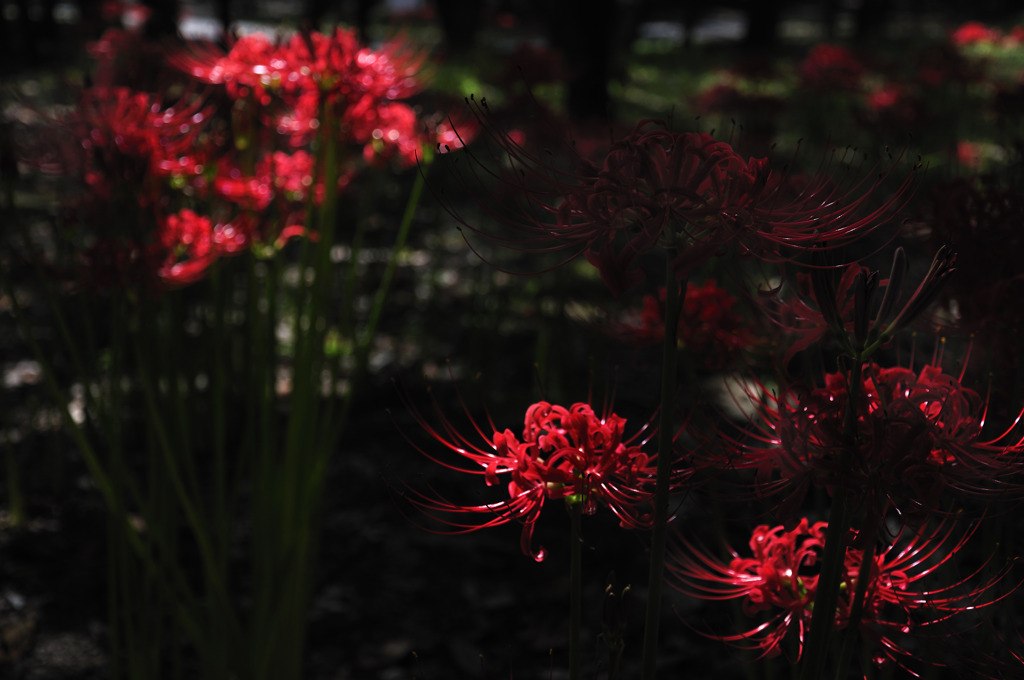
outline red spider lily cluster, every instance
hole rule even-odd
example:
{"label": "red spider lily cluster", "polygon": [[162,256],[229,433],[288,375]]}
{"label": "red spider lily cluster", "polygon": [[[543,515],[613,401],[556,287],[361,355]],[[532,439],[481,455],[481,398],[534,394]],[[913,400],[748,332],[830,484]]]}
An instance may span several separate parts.
{"label": "red spider lily cluster", "polygon": [[[737,311],[737,299],[718,285],[714,279],[708,279],[701,285],[687,285],[679,327],[678,340],[680,347],[703,359],[704,367],[709,370],[718,370],[734,362],[736,358],[756,345],[757,341],[754,325]],[[665,289],[661,289],[657,297],[649,294],[644,296],[641,309],[634,319],[613,325],[613,335],[635,345],[655,345],[662,341],[665,329]]]}
{"label": "red spider lily cluster", "polygon": [[[418,91],[423,57],[393,42],[375,51],[359,45],[353,32],[338,28],[332,34],[298,33],[280,43],[258,33],[238,39],[227,54],[209,45],[194,45],[169,57],[161,78],[137,78],[123,67],[130,56],[120,51],[138,47],[131,34],[108,36],[93,48],[100,59],[100,83],[83,91],[75,110],[62,122],[70,140],[59,165],[82,176],[88,192],[76,211],[95,226],[82,247],[82,260],[91,271],[83,278],[94,285],[180,286],[197,281],[218,258],[257,248],[280,247],[291,235],[316,234],[305,213],[322,202],[327,192],[344,191],[362,167],[389,164],[408,167],[440,141],[453,148],[462,144],[446,122],[432,131],[403,99]],[[118,84],[117,79],[148,82],[161,79],[171,85],[151,93]],[[326,147],[338,148],[330,171],[323,165]],[[337,177],[337,186],[325,187],[326,176]]]}
{"label": "red spider lily cluster", "polygon": [[817,92],[857,92],[861,90],[864,68],[860,61],[847,49],[836,45],[822,44],[813,47],[799,67],[801,86]]}
{"label": "red spider lily cluster", "polygon": [[[929,240],[932,248],[941,243],[949,243],[958,250],[961,275],[953,278],[942,291],[940,301],[946,311],[948,322],[955,325],[955,330],[974,338],[974,350],[1002,369],[991,375],[992,389],[1002,397],[1008,397],[1012,391],[1007,384],[1013,380],[1020,358],[1017,330],[1024,311],[1024,281],[1016,255],[1021,247],[1020,223],[1024,223],[1024,198],[1017,190],[993,177],[983,178],[960,178],[939,184],[934,191],[926,215]],[[1006,399],[997,399],[995,403],[1006,404]],[[993,248],[992,243],[999,243],[1001,247]]]}
{"label": "red spider lily cluster", "polygon": [[998,29],[976,21],[971,21],[963,24],[950,33],[950,41],[958,47],[969,47],[979,45],[996,45],[1003,44],[1010,47],[1020,45],[1024,40],[1024,26],[1014,26],[1006,35]]}
{"label": "red spider lily cluster", "polygon": [[[806,635],[812,614],[828,523],[811,523],[803,517],[794,528],[757,526],[749,542],[751,557],[730,549],[731,558],[727,563],[681,536],[668,565],[670,584],[685,594],[708,600],[740,600],[745,615],[764,620],[745,632],[730,635],[702,634],[758,651],[761,657],[774,657],[795,649],[794,663],[803,655]],[[946,586],[933,589],[924,587],[930,577],[949,563],[974,532],[969,531],[954,540],[954,524],[945,522],[932,529],[901,533],[878,550],[867,569],[862,568],[865,550],[847,546],[842,569],[840,593],[833,621],[835,631],[851,626],[859,578],[867,577],[857,625],[866,643],[873,645],[872,661],[879,666],[892,662],[906,668],[915,656],[905,641],[925,636],[931,627],[992,604],[1001,598],[995,588],[1007,575],[1004,569],[980,585],[967,585],[983,568]],[[941,665],[937,659],[927,658],[920,661]]]}
{"label": "red spider lily cluster", "polygon": [[865,95],[866,112],[863,119],[866,124],[894,133],[910,133],[917,129],[926,118],[925,105],[917,91],[903,83],[887,83],[869,91]]}
{"label": "red spider lily cluster", "polygon": [[[298,33],[278,44],[263,34],[252,34],[239,39],[227,54],[218,54],[214,48],[197,49],[177,57],[177,65],[199,81],[224,86],[231,99],[255,102],[260,115],[270,116],[278,131],[288,135],[293,146],[305,145],[318,132],[325,111],[329,111],[342,136],[364,146],[364,154],[371,160],[388,147],[397,147],[399,158],[407,165],[415,162],[415,153],[425,142],[412,109],[399,101],[419,90],[418,74],[423,64],[423,56],[404,50],[399,42],[390,43],[378,51],[361,46],[353,32],[338,27],[332,34]],[[274,104],[280,107],[274,116]]]}
{"label": "red spider lily cluster", "polygon": [[784,108],[784,101],[778,97],[770,94],[748,94],[730,83],[719,83],[702,93],[696,103],[698,110],[705,112],[749,112],[764,115],[775,115]]}
{"label": "red spider lily cluster", "polygon": [[[762,397],[760,446],[734,442],[742,453],[739,460],[730,459],[730,464],[758,470],[758,487],[765,492],[788,491],[791,495],[782,507],[782,512],[799,506],[810,487],[822,485],[834,494],[839,486],[877,519],[892,508],[907,522],[915,525],[952,508],[942,506],[952,490],[964,497],[988,499],[1017,495],[1021,491],[1017,480],[1024,462],[1024,440],[1010,440],[1008,432],[989,440],[981,436],[987,410],[981,397],[936,366],[926,366],[918,373],[901,367],[883,368],[874,363],[866,365],[856,404],[850,406],[846,373],[826,374],[824,386],[811,389],[791,388],[778,397]],[[857,438],[851,445],[843,434],[849,408],[855,413]]]}
{"label": "red spider lily cluster", "polygon": [[[420,423],[436,440],[471,464],[452,463],[421,449],[425,455],[445,466],[458,471],[483,476],[488,487],[502,484],[502,475],[507,475],[507,499],[478,505],[462,505],[442,498],[413,491],[412,502],[428,513],[440,518],[457,534],[516,521],[522,523],[521,549],[538,561],[544,560],[544,549],[533,549],[532,540],[535,527],[546,501],[562,499],[569,503],[580,503],[584,514],[594,514],[600,506],[607,507],[627,529],[650,527],[649,505],[653,495],[658,457],[643,452],[645,427],[629,437],[625,435],[626,419],[609,412],[600,416],[585,402],[565,407],[542,401],[528,407],[520,437],[508,429],[500,431],[493,427],[493,435],[488,437],[479,425],[474,424],[475,434],[484,441],[479,444],[461,434],[448,420],[443,420],[441,430],[434,429],[423,417],[417,416]],[[451,514],[481,515],[481,520],[464,523],[442,517]],[[691,472],[679,467],[674,474],[673,486],[680,487]]]}
{"label": "red spider lily cluster", "polygon": [[[889,277],[882,280],[877,272],[859,264],[844,266],[838,286],[833,283],[830,269],[818,264],[810,273],[797,274],[796,296],[781,297],[781,287],[768,297],[766,304],[768,315],[781,327],[795,338],[782,359],[785,365],[799,352],[830,338],[849,354],[866,360],[880,347],[889,342],[895,333],[906,327],[921,315],[935,299],[948,278],[956,269],[957,254],[944,246],[939,248],[927,272],[914,290],[907,295],[903,290],[908,267],[905,251],[900,247],[895,251]],[[884,290],[880,300],[877,295]]]}
{"label": "red spider lily cluster", "polygon": [[[644,281],[637,260],[655,250],[664,248],[675,254],[673,266],[681,280],[697,266],[734,248],[767,260],[781,260],[824,243],[834,248],[866,234],[882,224],[912,185],[909,175],[880,207],[865,209],[880,179],[845,185],[824,174],[814,178],[798,177],[773,170],[767,158],[744,158],[729,145],[703,133],[673,133],[656,121],[642,121],[629,136],[613,144],[600,164],[580,159],[581,171],[568,172],[555,169],[489,124],[487,111],[482,105],[475,110],[483,128],[489,131],[507,158],[511,171],[503,179],[518,190],[525,205],[493,207],[491,215],[514,232],[510,237],[480,231],[449,205],[452,215],[470,229],[514,249],[534,251],[570,250],[570,259],[582,254],[596,267],[610,290],[617,295]],[[467,188],[478,178],[474,170],[460,173]],[[485,168],[485,163],[471,155],[470,162]]]}

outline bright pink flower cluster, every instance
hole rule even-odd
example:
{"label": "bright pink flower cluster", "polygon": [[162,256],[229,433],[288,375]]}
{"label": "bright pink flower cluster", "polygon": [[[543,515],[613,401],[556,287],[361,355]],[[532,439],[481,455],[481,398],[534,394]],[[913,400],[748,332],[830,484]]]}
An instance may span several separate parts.
{"label": "bright pink flower cluster", "polygon": [[[731,559],[726,562],[680,536],[667,565],[670,583],[682,593],[705,600],[741,600],[744,615],[763,620],[743,633],[707,636],[759,651],[762,657],[775,657],[791,649],[784,641],[795,636],[796,662],[802,654],[816,596],[827,527],[827,522],[810,523],[805,517],[794,528],[757,526],[749,542],[750,557],[730,549]],[[993,588],[1007,575],[1005,569],[978,586],[967,584],[982,568],[948,585],[935,588],[931,579],[969,539],[971,531],[953,541],[953,525],[941,524],[932,530],[925,529],[909,535],[902,533],[880,548],[869,569],[858,627],[867,642],[875,646],[871,660],[876,666],[894,662],[905,668],[913,655],[908,640],[920,636],[931,626],[996,602],[1000,598]],[[848,546],[846,550],[834,623],[835,630],[849,627],[865,551]],[[939,660],[928,658],[924,662],[940,664]]]}
{"label": "bright pink flower cluster", "polygon": [[[412,502],[431,515],[462,514],[483,515],[482,521],[467,523],[442,519],[458,533],[471,531],[515,521],[522,523],[521,548],[539,562],[544,558],[544,549],[534,550],[532,546],[534,527],[547,500],[563,499],[571,503],[581,503],[584,514],[594,514],[599,506],[605,506],[628,528],[648,527],[651,521],[647,507],[652,499],[657,466],[656,456],[649,456],[642,451],[641,431],[629,437],[625,435],[626,420],[611,412],[599,417],[587,403],[577,403],[567,408],[542,401],[528,407],[520,437],[507,428],[487,438],[474,422],[474,430],[486,440],[482,447],[461,435],[447,420],[439,432],[418,416],[421,425],[438,441],[470,463],[470,467],[448,462],[421,449],[424,454],[445,466],[459,471],[483,476],[488,486],[498,486],[506,475],[507,499],[480,505],[466,506],[414,491]],[[672,475],[677,488],[688,475],[688,471],[678,470]]]}

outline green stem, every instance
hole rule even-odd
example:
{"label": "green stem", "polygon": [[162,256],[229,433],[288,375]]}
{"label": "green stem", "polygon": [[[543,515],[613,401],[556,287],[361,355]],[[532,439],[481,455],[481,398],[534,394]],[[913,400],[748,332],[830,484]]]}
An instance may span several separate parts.
{"label": "green stem", "polygon": [[[368,357],[393,279],[398,267],[398,261],[407,241],[417,208],[420,202],[425,184],[424,174],[418,172],[407,202],[388,264],[375,295],[369,318],[360,336],[356,347],[354,372],[338,417],[330,417],[325,420],[330,426],[330,431],[327,435],[327,442],[336,441],[347,421],[348,416],[365,374]],[[355,267],[354,260],[350,266]]]}
{"label": "green stem", "polygon": [[649,583],[642,662],[642,679],[651,680],[655,677],[661,605],[661,589],[664,570],[664,557],[667,534],[668,514],[668,501],[672,468],[676,390],[676,377],[678,358],[678,328],[681,303],[685,296],[685,283],[677,282],[672,264],[674,250],[670,247],[666,252],[666,289],[661,398],[659,418],[657,474],[654,505],[650,560]]}
{"label": "green stem", "polygon": [[570,654],[569,676],[570,680],[579,680],[581,676],[581,602],[582,580],[582,539],[581,535],[582,499],[575,499],[568,502],[570,521],[570,626],[569,636]]}
{"label": "green stem", "polygon": [[212,417],[213,497],[213,516],[214,532],[218,540],[219,553],[217,558],[220,573],[227,573],[231,533],[229,521],[229,492],[227,470],[227,427],[226,404],[227,366],[230,359],[226,350],[226,330],[227,284],[222,278],[222,267],[214,267],[210,279],[214,301],[213,314],[213,338],[210,344],[209,371]]}

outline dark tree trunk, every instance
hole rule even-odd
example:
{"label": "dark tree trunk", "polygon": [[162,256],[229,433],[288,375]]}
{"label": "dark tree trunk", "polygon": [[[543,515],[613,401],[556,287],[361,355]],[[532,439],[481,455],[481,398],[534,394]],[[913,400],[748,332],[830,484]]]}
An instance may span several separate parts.
{"label": "dark tree trunk", "polygon": [[781,18],[782,4],[780,0],[751,0],[747,7],[747,15],[748,21],[743,43],[744,47],[759,50],[771,49],[777,45],[778,37],[778,28]]}
{"label": "dark tree trunk", "polygon": [[457,54],[467,52],[475,43],[475,38],[481,22],[481,3],[471,0],[436,0],[436,6],[447,49],[451,52]]}
{"label": "dark tree trunk", "polygon": [[825,34],[827,40],[831,41],[835,38],[836,28],[836,22],[838,14],[838,0],[821,0],[820,4],[821,10],[822,22]]}
{"label": "dark tree trunk", "polygon": [[612,114],[608,86],[610,78],[613,47],[613,30],[616,6],[614,0],[568,0],[557,3],[550,16],[552,23],[550,27],[552,42],[563,50],[569,72],[567,87],[567,109],[572,118],[578,120],[609,119]]}
{"label": "dark tree trunk", "polygon": [[889,7],[889,0],[863,0],[861,5],[856,14],[855,38],[859,41],[869,40],[877,37],[880,30],[884,27]]}
{"label": "dark tree trunk", "polygon": [[153,39],[158,39],[170,37],[176,37],[178,33],[179,5],[177,0],[146,0],[145,5],[153,12],[146,24],[146,37]]}

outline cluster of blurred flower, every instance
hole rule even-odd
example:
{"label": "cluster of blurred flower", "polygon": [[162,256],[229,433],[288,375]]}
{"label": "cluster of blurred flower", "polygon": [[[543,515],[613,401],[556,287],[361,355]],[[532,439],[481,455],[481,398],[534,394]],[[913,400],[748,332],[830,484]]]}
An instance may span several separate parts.
{"label": "cluster of blurred flower", "polygon": [[855,125],[858,138],[873,143],[913,135],[913,143],[923,154],[955,152],[959,142],[959,160],[970,169],[983,169],[993,162],[1006,162],[1007,130],[1011,133],[1020,119],[1024,69],[1024,26],[1018,26],[1006,32],[972,21],[951,32],[945,42],[888,56],[885,52],[866,54],[837,44],[819,44],[810,48],[803,58],[790,67],[781,59],[771,68],[750,69],[743,61],[719,73],[713,83],[695,97],[694,106],[700,116],[716,115],[742,123],[750,143],[770,139],[799,121],[807,133],[822,135],[822,141],[841,129],[845,137]]}
{"label": "cluster of blurred flower", "polygon": [[[256,33],[237,38],[227,51],[206,43],[191,43],[165,56],[154,52],[134,30],[110,29],[90,50],[97,62],[93,84],[80,91],[77,103],[61,121],[63,145],[48,157],[48,167],[80,178],[84,191],[73,208],[85,270],[73,277],[96,287],[185,285],[201,278],[216,259],[254,248],[265,253],[281,247],[290,236],[316,233],[307,213],[330,193],[341,193],[367,166],[408,168],[439,144],[454,148],[462,143],[446,119],[424,115],[403,100],[418,92],[425,56],[395,41],[375,50],[359,44],[353,32],[340,28],[331,33],[298,32],[285,39]],[[337,177],[335,186],[324,186],[326,176]],[[332,168],[323,166],[332,146]]]}
{"label": "cluster of blurred flower", "polygon": [[1008,32],[1004,33],[999,29],[976,21],[972,21],[964,24],[951,32],[950,39],[956,46],[961,47],[976,45],[1001,45],[1007,47],[1016,47],[1024,43],[1024,25],[1013,26]]}

